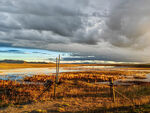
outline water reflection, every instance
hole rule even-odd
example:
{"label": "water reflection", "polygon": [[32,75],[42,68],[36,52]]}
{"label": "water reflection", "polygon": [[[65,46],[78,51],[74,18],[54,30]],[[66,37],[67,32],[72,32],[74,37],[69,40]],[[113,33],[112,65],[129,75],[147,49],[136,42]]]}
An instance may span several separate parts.
{"label": "water reflection", "polygon": [[[4,70],[0,70],[1,71],[0,75],[0,79],[5,80],[21,80],[25,77],[27,76],[40,75],[42,74],[47,75],[51,75],[51,74],[56,72],[56,69],[54,68],[23,68],[21,69],[14,69]],[[67,69],[69,70],[67,70],[63,68],[60,68],[60,72],[69,72],[80,71],[82,70],[76,70],[78,69],[72,70]]]}
{"label": "water reflection", "polygon": [[[21,80],[25,77],[28,76],[39,75],[43,74],[46,75],[50,75],[56,72],[56,69],[54,68],[24,68],[20,69],[12,69],[4,70],[0,70],[1,74],[0,72],[0,79],[5,80]],[[127,70],[127,68],[118,67],[110,66],[80,66],[76,67],[62,67],[60,68],[60,72],[71,72],[86,71],[105,70],[120,70],[118,71],[123,70]],[[126,76],[127,78],[123,80],[118,80],[114,81],[114,84],[117,85],[129,85],[136,81],[141,82],[139,81],[144,82],[150,82],[150,74],[147,74],[146,78],[144,79],[139,79],[135,78],[132,76]],[[130,69],[130,71],[149,71],[150,73],[150,70],[142,70]],[[109,84],[109,82],[98,82],[98,84]],[[120,75],[123,76],[125,75]]]}

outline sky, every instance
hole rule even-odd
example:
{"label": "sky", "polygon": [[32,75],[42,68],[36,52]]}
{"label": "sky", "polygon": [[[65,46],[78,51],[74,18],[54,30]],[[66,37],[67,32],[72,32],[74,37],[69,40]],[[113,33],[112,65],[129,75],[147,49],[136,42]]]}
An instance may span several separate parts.
{"label": "sky", "polygon": [[33,61],[50,61],[55,58],[58,54],[62,54],[63,61],[72,62],[115,62],[136,62],[149,63],[150,61],[150,0],[0,0],[0,60],[5,59],[15,59]]}

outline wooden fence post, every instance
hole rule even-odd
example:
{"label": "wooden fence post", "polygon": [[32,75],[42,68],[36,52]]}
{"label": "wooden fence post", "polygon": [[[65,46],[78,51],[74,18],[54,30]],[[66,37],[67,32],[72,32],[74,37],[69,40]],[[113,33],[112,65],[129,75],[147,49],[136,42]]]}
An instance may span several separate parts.
{"label": "wooden fence post", "polygon": [[58,77],[59,71],[60,59],[60,54],[58,59],[57,57],[56,60],[56,74],[54,86],[54,99],[56,96],[56,89],[58,82]]}
{"label": "wooden fence post", "polygon": [[59,81],[58,78],[59,72],[60,60],[60,54],[58,59],[57,57],[57,66],[56,71],[57,69],[56,74],[56,85]]}
{"label": "wooden fence post", "polygon": [[57,77],[58,65],[58,58],[56,56],[56,74],[54,84],[54,99],[56,95],[56,83]]}
{"label": "wooden fence post", "polygon": [[113,102],[115,102],[115,91],[114,86],[113,79],[110,79],[110,94],[112,98]]}

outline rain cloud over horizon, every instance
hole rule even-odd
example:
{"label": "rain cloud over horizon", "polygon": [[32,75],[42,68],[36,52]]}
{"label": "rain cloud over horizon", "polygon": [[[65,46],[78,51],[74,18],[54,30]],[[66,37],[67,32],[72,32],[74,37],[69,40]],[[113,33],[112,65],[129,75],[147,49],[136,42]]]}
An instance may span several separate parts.
{"label": "rain cloud over horizon", "polygon": [[[13,47],[32,48],[42,49],[56,51],[63,51],[68,52],[77,53],[81,56],[95,56],[93,57],[85,57],[85,60],[101,60],[123,62],[150,62],[150,51],[150,22],[150,1],[148,0],[0,0],[0,47],[2,46]],[[84,57],[78,59],[84,60]],[[69,60],[75,59],[73,58]]]}

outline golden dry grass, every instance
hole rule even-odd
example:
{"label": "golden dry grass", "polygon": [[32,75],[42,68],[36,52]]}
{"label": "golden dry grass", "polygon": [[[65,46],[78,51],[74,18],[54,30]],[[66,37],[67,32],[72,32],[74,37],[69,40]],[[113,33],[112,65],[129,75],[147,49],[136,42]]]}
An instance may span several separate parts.
{"label": "golden dry grass", "polygon": [[[111,79],[115,80],[119,79],[123,79],[127,77],[128,76],[132,76],[138,78],[142,78],[146,77],[146,72],[130,71],[119,71],[113,70],[115,71],[90,71],[74,72],[68,72],[60,73],[59,76],[59,80],[79,80],[89,82],[94,82],[109,81]],[[24,81],[37,82],[44,82],[49,79],[52,80],[56,79],[55,78],[55,76],[53,73],[52,75],[48,76],[50,75],[37,75],[30,77],[28,77],[24,78]]]}
{"label": "golden dry grass", "polygon": [[[127,100],[120,96],[121,95],[116,94],[116,103],[112,102],[112,99],[110,95],[110,88],[108,85],[98,84],[94,84],[95,82],[100,81],[107,81],[111,78],[116,79],[124,79],[125,76],[135,76],[133,75],[140,76],[145,76],[146,73],[142,72],[128,71],[91,71],[87,72],[73,72],[61,73],[59,76],[59,81],[61,81],[61,84],[57,86],[56,91],[56,97],[57,98],[53,99],[54,95],[54,85],[51,86],[50,90],[45,92],[39,99],[37,99],[41,93],[45,88],[43,84],[39,84],[39,83],[43,83],[47,80],[49,80],[49,79],[53,81],[55,80],[55,76],[40,75],[36,75],[32,77],[27,77],[23,80],[30,82],[35,82],[31,84],[20,83],[13,81],[5,81],[1,80],[0,83],[0,97],[2,101],[0,106],[8,105],[19,104],[31,102],[38,103],[38,101],[45,101],[42,106],[47,106],[47,103],[50,107],[54,107],[50,109],[42,107],[39,104],[39,108],[37,106],[36,108],[27,110],[27,108],[22,109],[31,112],[34,110],[40,109],[49,111],[53,110],[57,112],[76,112],[80,111],[89,112],[92,110],[101,109],[109,109],[119,107],[128,106],[132,106],[132,102],[136,105],[138,105],[145,104],[150,102],[150,91],[149,84],[145,85],[120,86],[115,86],[115,90],[116,89],[124,95],[128,97],[131,101]],[[120,75],[126,75],[122,77]],[[47,102],[49,101],[49,105]]]}
{"label": "golden dry grass", "polygon": [[[141,65],[138,65],[134,64],[136,65],[126,64],[60,64],[60,67],[68,67],[72,68],[70,67],[81,66],[118,66],[123,68],[121,69],[131,70],[129,69],[135,70],[133,69],[138,70],[150,70],[150,66],[148,65],[143,65],[145,64]],[[37,64],[31,63],[21,63],[23,64],[15,63],[0,63],[0,69],[7,69],[22,68],[35,68],[50,67],[56,67],[56,64],[54,63],[41,64],[39,63],[40,64],[36,63]]]}
{"label": "golden dry grass", "polygon": [[[26,63],[24,63],[20,64],[16,63],[0,63],[0,69],[10,69],[23,68],[39,68],[52,67],[56,67],[56,64],[55,63],[41,64]],[[79,64],[60,64],[60,67],[70,67],[79,66],[83,66]]]}

